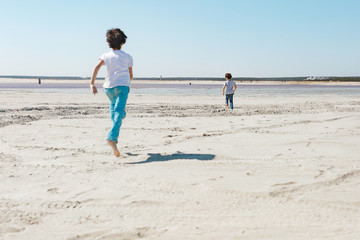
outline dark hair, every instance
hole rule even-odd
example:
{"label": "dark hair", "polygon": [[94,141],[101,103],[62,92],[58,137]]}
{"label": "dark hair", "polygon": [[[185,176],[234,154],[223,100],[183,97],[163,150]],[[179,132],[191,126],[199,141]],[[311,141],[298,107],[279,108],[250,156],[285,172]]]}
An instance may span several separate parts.
{"label": "dark hair", "polygon": [[232,77],[233,76],[229,73],[226,73],[225,76],[225,78],[230,80]]}
{"label": "dark hair", "polygon": [[116,29],[111,29],[107,30],[106,36],[107,40],[108,43],[110,48],[116,49],[120,49],[121,45],[122,44],[126,43],[127,36],[125,35],[123,31],[122,31],[118,28],[114,28]]}

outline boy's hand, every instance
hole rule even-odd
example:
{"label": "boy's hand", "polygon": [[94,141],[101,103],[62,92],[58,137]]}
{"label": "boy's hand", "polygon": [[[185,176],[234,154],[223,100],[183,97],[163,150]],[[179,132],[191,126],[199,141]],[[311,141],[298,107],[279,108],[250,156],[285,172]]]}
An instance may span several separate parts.
{"label": "boy's hand", "polygon": [[92,84],[91,86],[90,84],[90,87],[92,91],[92,92],[95,96],[98,92],[96,86]]}

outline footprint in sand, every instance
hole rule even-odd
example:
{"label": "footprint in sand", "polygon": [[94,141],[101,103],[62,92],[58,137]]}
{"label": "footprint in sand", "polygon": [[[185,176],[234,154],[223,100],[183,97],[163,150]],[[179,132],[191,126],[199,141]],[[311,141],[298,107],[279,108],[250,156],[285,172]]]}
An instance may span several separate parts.
{"label": "footprint in sand", "polygon": [[25,230],[25,228],[21,228],[9,227],[0,226],[0,236],[4,234],[15,233],[17,233]]}
{"label": "footprint in sand", "polygon": [[287,183],[282,183],[271,185],[274,186],[282,186],[287,185],[296,184],[296,182],[285,182]]}
{"label": "footprint in sand", "polygon": [[59,193],[59,189],[57,188],[49,188],[47,191],[47,192],[54,193],[54,194]]}
{"label": "footprint in sand", "polygon": [[318,170],[319,172],[319,174],[313,177],[315,178],[315,179],[323,175],[324,173],[324,171],[322,170]]}

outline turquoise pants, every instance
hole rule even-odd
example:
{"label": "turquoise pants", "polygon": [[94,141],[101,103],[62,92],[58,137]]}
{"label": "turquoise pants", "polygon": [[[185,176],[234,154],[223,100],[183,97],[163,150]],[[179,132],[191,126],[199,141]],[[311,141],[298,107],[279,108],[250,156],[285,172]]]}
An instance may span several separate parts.
{"label": "turquoise pants", "polygon": [[112,126],[110,131],[107,137],[107,140],[118,142],[118,138],[120,129],[122,123],[122,119],[124,119],[126,115],[125,108],[128,97],[129,91],[129,87],[127,86],[116,86],[118,87],[110,88],[104,88],[106,94],[110,101],[110,113],[112,122]]}

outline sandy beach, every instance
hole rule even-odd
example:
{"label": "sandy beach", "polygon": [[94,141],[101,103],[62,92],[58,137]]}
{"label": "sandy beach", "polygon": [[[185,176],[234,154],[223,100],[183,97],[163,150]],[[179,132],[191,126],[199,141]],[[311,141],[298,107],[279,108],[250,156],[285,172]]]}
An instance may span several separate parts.
{"label": "sandy beach", "polygon": [[96,96],[90,94],[72,94],[23,90],[0,90],[0,239],[180,239],[215,239],[360,239],[360,96],[334,95],[254,98],[250,96],[235,95],[235,109],[232,111],[223,107],[223,96],[171,96],[130,94],[127,107],[127,116],[120,131],[119,147],[121,158],[114,157],[105,139],[111,123],[108,111],[108,101],[103,92]]}

